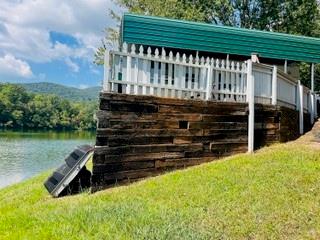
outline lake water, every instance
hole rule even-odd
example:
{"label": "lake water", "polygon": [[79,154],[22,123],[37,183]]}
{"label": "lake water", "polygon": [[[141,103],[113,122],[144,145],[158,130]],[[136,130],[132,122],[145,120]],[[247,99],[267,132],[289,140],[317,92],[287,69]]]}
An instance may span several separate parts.
{"label": "lake water", "polygon": [[95,132],[55,132],[51,131],[45,132],[24,132],[0,131],[0,189],[11,184],[16,183],[49,169],[53,169],[62,164],[66,156],[78,145],[87,144],[93,145],[95,141]]}

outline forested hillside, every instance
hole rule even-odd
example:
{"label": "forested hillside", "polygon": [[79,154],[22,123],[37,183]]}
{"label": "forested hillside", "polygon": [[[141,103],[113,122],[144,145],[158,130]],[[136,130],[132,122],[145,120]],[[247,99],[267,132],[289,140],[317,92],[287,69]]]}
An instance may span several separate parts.
{"label": "forested hillside", "polygon": [[77,129],[95,129],[95,124],[94,115],[97,108],[97,100],[85,101],[71,101],[52,94],[41,94],[29,93],[21,86],[10,84],[0,84],[0,127],[5,128],[21,128],[44,129],[54,129],[58,130]]}
{"label": "forested hillside", "polygon": [[97,100],[99,95],[99,91],[102,89],[99,86],[82,89],[77,88],[64,86],[59,84],[44,82],[40,82],[38,83],[34,83],[16,84],[20,86],[21,86],[27,90],[27,92],[45,94],[53,94],[63,98],[66,99],[73,101],[84,101]]}

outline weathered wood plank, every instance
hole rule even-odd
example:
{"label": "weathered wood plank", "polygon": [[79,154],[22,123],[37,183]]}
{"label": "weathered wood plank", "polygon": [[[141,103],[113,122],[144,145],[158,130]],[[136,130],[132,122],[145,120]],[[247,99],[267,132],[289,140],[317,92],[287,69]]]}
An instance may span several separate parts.
{"label": "weathered wood plank", "polygon": [[154,120],[161,121],[159,120],[165,121],[163,120],[178,121],[182,120],[189,121],[201,121],[202,119],[202,114],[200,113],[192,113],[188,114],[176,113],[167,114],[155,113],[149,114],[151,113],[146,113],[124,112],[113,112],[101,110],[100,110],[96,113],[98,120],[102,121],[109,120],[128,120],[128,119],[133,121],[138,120]]}
{"label": "weathered wood plank", "polygon": [[216,115],[212,114],[208,115],[209,114],[203,114],[202,117],[202,122],[210,123],[213,122],[224,122],[222,121],[229,122],[247,122],[248,117],[246,113],[241,114],[243,115],[229,115],[231,114],[225,115]]}
{"label": "weathered wood plank", "polygon": [[[186,106],[207,106],[211,107],[220,106],[222,102],[212,101],[204,101],[192,99],[186,99],[170,98],[158,97],[154,96],[134,95],[122,94],[112,93],[108,93],[102,92],[100,95],[100,100],[109,101],[120,101],[132,103],[141,102],[152,104],[165,105]],[[244,103],[223,102],[224,105],[229,106],[234,106],[241,107],[245,108],[247,104],[245,103]]]}
{"label": "weathered wood plank", "polygon": [[97,136],[117,136],[122,135],[136,137],[141,137],[143,136],[148,137],[152,137],[161,136],[159,137],[168,136],[202,136],[203,134],[203,130],[199,129],[142,129],[138,131],[134,129],[104,129],[100,128],[102,129],[97,129]]}
{"label": "weathered wood plank", "polygon": [[199,143],[193,143],[191,144],[160,144],[140,145],[136,145],[122,146],[114,147],[96,146],[94,151],[96,155],[109,155],[122,154],[120,155],[129,154],[136,154],[147,153],[168,152],[182,152],[187,150],[190,151],[201,151],[203,147],[203,144]]}
{"label": "weathered wood plank", "polygon": [[166,120],[159,120],[161,121],[153,120],[130,120],[126,119],[128,120],[109,120],[108,123],[107,128],[118,129],[163,129],[161,128],[170,129],[179,129],[179,123],[178,121]]}
{"label": "weathered wood plank", "polygon": [[142,169],[146,169],[150,170],[150,168],[154,168],[155,166],[155,161],[149,160],[151,161],[126,162],[109,163],[99,164],[95,164],[93,167],[93,174],[110,173],[124,171],[135,170]]}
{"label": "weathered wood plank", "polygon": [[184,158],[185,156],[185,152],[162,152],[158,153],[146,153],[138,155],[134,154],[120,155],[99,155],[95,154],[94,157],[94,162],[97,164],[113,163],[122,162],[128,162],[135,161],[133,162],[144,161],[152,161],[156,160],[169,159]]}
{"label": "weathered wood plank", "polygon": [[171,106],[161,105],[159,107],[159,113],[165,113],[163,114],[170,113],[201,113],[206,114],[227,115],[246,115],[245,111],[244,113],[244,108],[242,109],[236,106],[223,106],[225,105],[215,107],[197,106],[181,106],[177,108]]}
{"label": "weathered wood plank", "polygon": [[113,101],[111,102],[107,100],[101,100],[100,103],[100,110],[105,110],[117,112],[130,112],[149,113],[153,113],[158,112],[158,105],[154,104],[143,103],[139,102],[135,103],[121,102],[117,102]]}
{"label": "weathered wood plank", "polygon": [[222,129],[227,130],[227,129],[246,130],[247,128],[247,123],[245,122],[228,122],[224,121],[226,122],[210,122],[212,123],[204,122],[189,122],[189,129],[197,129],[214,130],[218,130]]}
{"label": "weathered wood plank", "polygon": [[108,146],[112,147],[130,145],[136,145],[157,144],[166,144],[173,143],[173,136],[146,137],[126,136],[121,135],[117,136],[108,136],[110,137],[104,136],[101,137],[97,136],[96,139],[96,146]]}
{"label": "weathered wood plank", "polygon": [[223,141],[227,138],[226,142],[241,141],[247,141],[248,139],[248,137],[242,133],[240,134],[216,134],[205,136],[196,137],[196,136],[191,137],[189,136],[180,136],[174,137],[173,142],[173,143],[177,144],[190,143],[196,143],[200,142],[206,144],[204,143],[209,143],[215,141],[220,142],[218,141]]}

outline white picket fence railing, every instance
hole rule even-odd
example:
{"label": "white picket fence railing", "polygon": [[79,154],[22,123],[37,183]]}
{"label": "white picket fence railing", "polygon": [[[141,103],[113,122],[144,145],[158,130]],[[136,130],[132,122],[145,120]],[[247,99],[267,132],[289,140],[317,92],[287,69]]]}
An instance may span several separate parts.
{"label": "white picket fence railing", "polygon": [[[248,96],[247,79],[248,71],[247,62],[230,61],[227,59],[216,59],[202,56],[202,57],[190,55],[183,53],[168,51],[161,49],[141,46],[137,47],[134,44],[128,45],[124,43],[121,51],[110,51],[105,53],[105,77],[103,87],[104,91],[140,95],[152,95],[162,97],[237,102],[248,102]],[[254,81],[254,89],[255,103],[280,105],[299,110],[301,103],[305,112],[313,111],[312,106],[312,96],[309,88],[303,87],[301,92],[299,82],[283,72],[277,69],[277,67],[264,64],[252,63],[252,73]],[[299,94],[304,95],[300,100]]]}
{"label": "white picket fence railing", "polygon": [[[253,64],[253,73],[255,84],[255,103],[270,104],[278,105],[287,107],[293,109],[299,109],[299,94],[303,95],[303,108],[305,112],[311,112],[311,93],[309,88],[302,86],[303,91],[300,93],[299,90],[299,85],[301,85],[298,80],[293,79],[290,75],[286,74],[275,67],[263,64]],[[275,101],[273,102],[272,98],[275,98]]]}
{"label": "white picket fence railing", "polygon": [[131,45],[130,51],[125,43],[120,51],[110,51],[106,56],[105,62],[109,63],[105,75],[104,90],[106,91],[130,94],[155,95],[161,97],[190,98],[206,100],[233,101],[242,102],[246,102],[246,67],[245,63],[209,58],[195,56],[177,53],[173,54],[171,50],[167,56],[166,51],[162,48],[160,53],[159,49],[155,49],[153,55],[150,46],[146,50],[141,45],[137,54],[135,45]]}
{"label": "white picket fence railing", "polygon": [[[130,49],[125,42],[122,47],[122,51],[111,51],[105,54],[105,70],[104,91],[130,94],[147,95],[152,95],[162,97],[168,97],[190,99],[197,99],[218,101],[247,102],[247,63],[206,57],[193,56],[179,53],[167,52],[163,49],[155,48],[152,53],[151,47],[146,47],[140,46],[138,50],[134,44],[130,45]],[[255,102],[263,104],[276,104],[294,109],[299,109],[299,82],[275,67],[270,65],[254,63],[252,66],[252,74],[255,82],[254,86]],[[311,93],[309,89],[305,87],[303,89],[303,107],[305,111],[311,111]]]}
{"label": "white picket fence railing", "polygon": [[297,108],[298,100],[298,88],[299,82],[289,77],[289,75],[279,72],[277,76],[277,102],[278,104],[289,108],[293,108],[293,109]]}
{"label": "white picket fence railing", "polygon": [[[137,51],[136,46],[132,44],[128,50],[128,44],[124,43],[122,47],[122,51],[111,51],[106,54],[106,61],[104,88],[105,91],[130,94],[151,95],[162,97],[168,97],[190,99],[214,100],[218,101],[247,102],[247,69],[246,62],[241,62],[201,57],[177,53],[173,54],[171,50],[168,54],[162,47],[161,52],[156,47],[152,53],[151,47],[145,48],[141,45]],[[294,109],[298,109],[299,95],[298,81],[285,74],[273,66],[255,63],[252,67],[252,72],[255,83],[254,95],[255,94],[255,103],[268,104],[276,104]],[[305,112],[310,110],[310,90],[304,87],[303,96],[303,104]]]}
{"label": "white picket fence railing", "polygon": [[278,105],[288,107],[299,111],[299,125],[300,133],[303,133],[304,112],[310,113],[310,119],[312,124],[317,114],[315,107],[315,95],[298,81],[292,78],[287,74],[277,69],[277,66],[272,66],[258,63],[254,63],[250,60],[243,62],[232,61],[221,59],[217,59],[195,56],[177,52],[173,53],[172,51],[167,52],[163,49],[154,48],[141,46],[138,49],[133,43],[129,46],[124,42],[121,51],[106,51],[104,62],[104,74],[103,91],[121,93],[140,95],[152,95],[162,97],[219,101],[238,102],[247,102],[249,107],[248,128],[248,151],[252,153],[254,146],[254,103]]}
{"label": "white picket fence railing", "polygon": [[211,77],[208,78],[212,80],[212,90],[211,94],[210,99],[220,101],[242,102],[246,102],[247,83],[247,79],[246,77],[247,73],[246,64],[243,62],[238,62],[226,60],[212,59],[211,62],[210,69]]}
{"label": "white picket fence railing", "polygon": [[272,102],[272,81],[273,67],[268,65],[260,64],[253,64],[253,70],[252,72],[254,77],[255,85],[255,91],[254,89],[255,97],[255,101],[256,103],[267,104],[271,104]]}

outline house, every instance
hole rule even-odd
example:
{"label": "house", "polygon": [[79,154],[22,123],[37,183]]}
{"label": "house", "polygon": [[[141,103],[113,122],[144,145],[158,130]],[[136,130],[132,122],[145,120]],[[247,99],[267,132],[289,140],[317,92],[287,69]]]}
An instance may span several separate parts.
{"label": "house", "polygon": [[[316,97],[314,91],[314,65],[320,62],[320,39],[269,32],[252,30],[132,14],[124,14],[120,30],[121,46],[119,50],[107,51],[105,55],[105,76],[100,99],[96,143],[93,161],[93,191],[120,183],[126,183],[174,169],[181,168],[215,160],[220,157],[240,152],[253,152],[255,148],[275,142],[293,140],[310,128],[317,117]],[[312,72],[310,89],[300,83],[297,68],[299,62],[309,62]]]}

